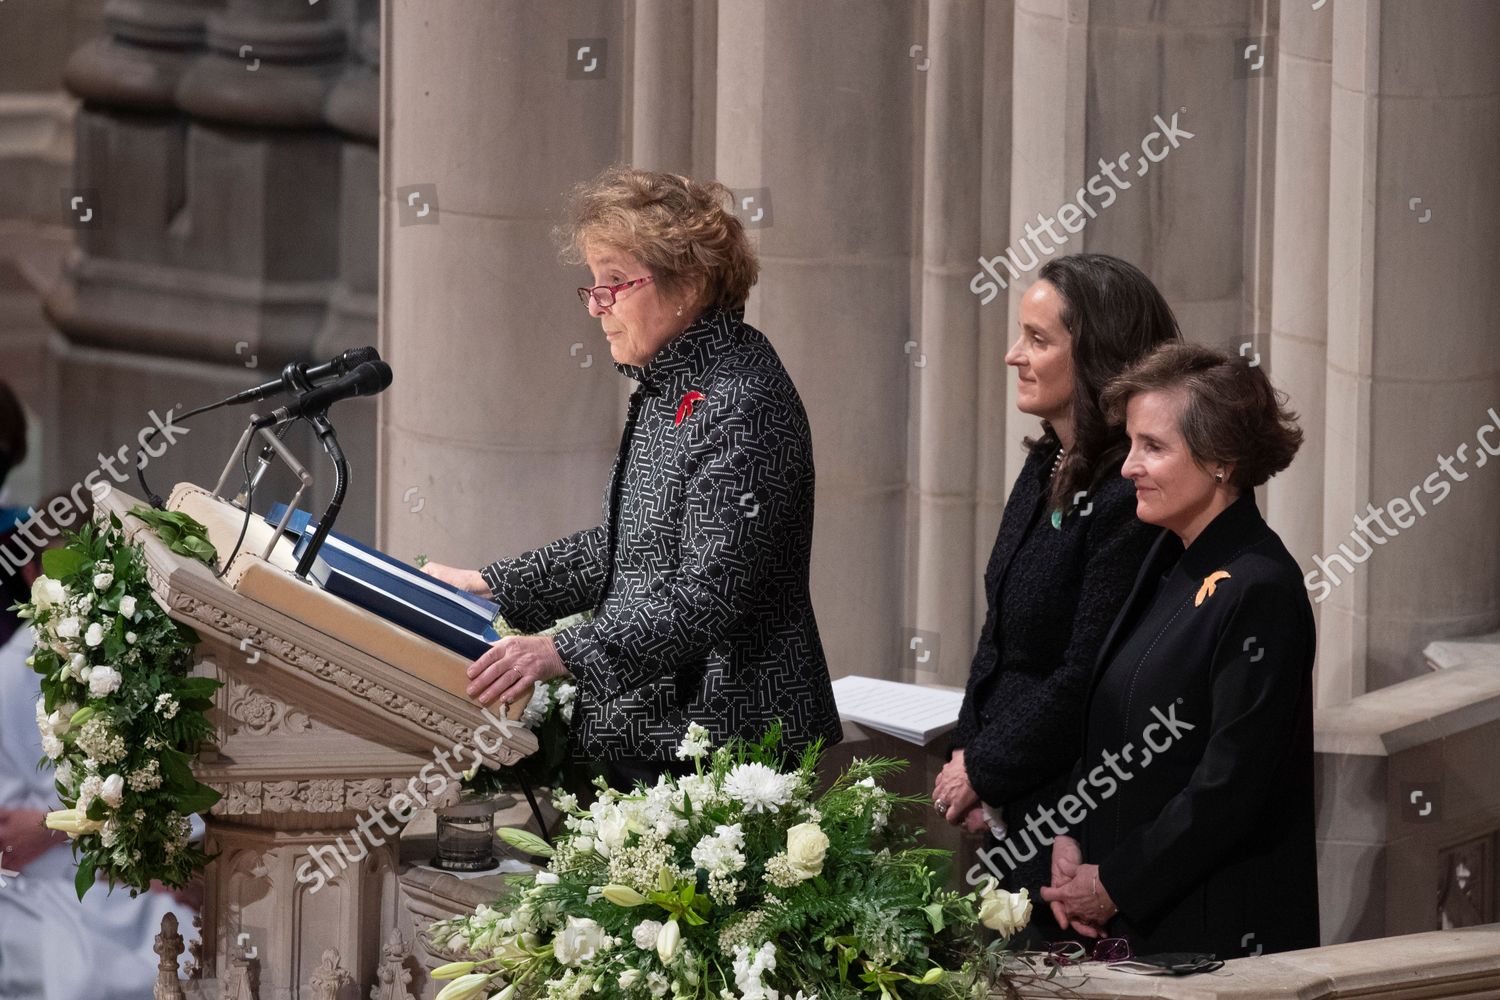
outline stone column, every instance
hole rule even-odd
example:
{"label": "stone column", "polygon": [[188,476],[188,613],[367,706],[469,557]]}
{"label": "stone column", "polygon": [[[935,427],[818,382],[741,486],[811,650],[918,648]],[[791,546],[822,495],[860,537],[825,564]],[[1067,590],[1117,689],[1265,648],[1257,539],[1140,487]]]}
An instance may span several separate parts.
{"label": "stone column", "polygon": [[379,540],[384,549],[406,558],[423,551],[439,561],[473,567],[600,522],[604,489],[624,415],[615,371],[597,321],[589,318],[573,291],[584,272],[559,264],[550,235],[568,188],[621,156],[621,91],[626,39],[620,5],[606,0],[559,4],[547,0],[475,5],[459,0],[383,0],[381,195],[382,201],[381,348],[397,375],[381,403]]}
{"label": "stone column", "polygon": [[975,588],[952,586],[956,571],[967,579],[974,552],[979,353],[979,302],[968,286],[980,246],[983,112],[985,100],[985,5],[979,0],[934,0],[929,7],[926,46],[913,68],[925,83],[925,133],[923,147],[920,320],[909,355],[920,438],[913,468],[916,530],[915,572],[916,640],[931,632],[937,639],[933,649],[920,648],[904,660],[913,673],[901,679],[963,685],[971,655]]}
{"label": "stone column", "polygon": [[634,11],[632,64],[633,90],[631,97],[632,127],[632,164],[637,167],[691,175],[693,164],[693,135],[698,99],[694,88],[695,64],[695,13],[693,0],[636,0]]}
{"label": "stone column", "polygon": [[[86,102],[78,118],[74,202],[59,214],[75,229],[79,253],[47,300],[48,316],[64,335],[55,356],[61,398],[91,402],[61,413],[60,445],[48,465],[57,484],[72,482],[134,442],[153,423],[148,411],[182,410],[271,377],[288,361],[309,360],[324,340],[338,341],[339,322],[329,323],[331,291],[342,280],[341,211],[374,217],[373,197],[344,199],[343,137],[327,128],[326,105],[345,68],[345,52],[357,18],[358,0],[147,0],[107,5],[106,32],[73,53],[65,74],[68,87]],[[163,495],[177,479],[213,482],[246,414],[241,411],[196,419],[183,443],[150,464],[151,486]],[[335,410],[354,468],[349,510],[339,527],[364,536],[361,503],[374,487],[369,411]],[[300,427],[288,439],[312,467],[326,497],[332,470]],[[290,494],[290,477],[278,469],[256,494],[257,507]],[[373,265],[363,281],[366,296],[373,295]]]}
{"label": "stone column", "polygon": [[[358,7],[349,11],[354,16],[352,56],[328,97],[324,117],[340,133],[339,274],[330,298],[327,317],[312,352],[317,359],[327,359],[351,348],[378,344],[379,204],[380,29],[378,0],[358,0]],[[339,404],[341,442],[357,473],[339,521],[341,529],[373,540],[377,497],[376,462],[376,416],[378,399],[354,399]],[[327,502],[331,481],[321,479],[320,505]]]}
{"label": "stone column", "polygon": [[814,598],[833,674],[882,673],[902,641],[907,415],[911,235],[912,12],[903,4],[888,5],[873,17],[868,4],[846,1],[809,4],[795,0],[738,0],[719,8],[717,173],[729,186],[769,197],[768,214],[755,223],[764,270],[748,316],[776,346],[795,380],[811,419],[818,474],[818,505],[813,560]]}
{"label": "stone column", "polygon": [[[1003,361],[1010,335],[1005,298],[979,307],[976,361],[978,389],[975,411],[976,481],[973,570],[967,582],[974,594],[970,647],[983,625],[987,609],[982,595],[981,584],[1011,482],[1006,476],[1008,430],[1017,427],[1006,397],[1010,371]],[[1009,239],[1012,138],[1014,0],[986,0],[984,16],[985,43],[979,208],[981,254],[995,254]],[[967,659],[960,667],[956,676],[967,679]]]}
{"label": "stone column", "polygon": [[[1016,334],[1019,297],[1034,279],[1040,260],[1021,247],[1019,239],[1038,213],[1053,213],[1087,177],[1085,117],[1089,5],[1078,0],[1016,0],[1011,158],[1010,220],[1001,238],[983,249],[986,259],[1005,256],[1008,248],[1014,248],[1016,267],[996,266],[1009,289],[985,308],[1007,310],[1003,341],[1007,346]],[[1017,392],[1014,376],[1006,369],[1005,488],[1007,495],[1026,458],[1021,438],[1039,433],[1038,421],[1015,410]],[[1061,253],[1081,248],[1076,237]]]}
{"label": "stone column", "polygon": [[[1314,11],[1309,4],[1283,4],[1276,65],[1277,108],[1270,348],[1265,362],[1276,386],[1288,394],[1290,406],[1298,413],[1305,441],[1291,466],[1268,483],[1265,516],[1306,571],[1312,569],[1312,556],[1323,550],[1323,506],[1325,394],[1327,371],[1328,287],[1344,279],[1329,272],[1329,131],[1333,11],[1330,5]],[[1319,694],[1338,669],[1325,659],[1317,671]]]}
{"label": "stone column", "polygon": [[[1489,44],[1500,32],[1500,7],[1478,0],[1450,0],[1437,18],[1430,9],[1386,0],[1358,3],[1341,0],[1334,6],[1331,122],[1326,450],[1322,545],[1310,590],[1322,602],[1321,693],[1327,704],[1423,673],[1422,647],[1432,639],[1483,633],[1500,623],[1500,595],[1493,583],[1500,537],[1495,498],[1500,467],[1481,445],[1480,430],[1500,412],[1500,358],[1493,262],[1480,248],[1500,244],[1500,191],[1492,182],[1500,148],[1500,70]],[[1486,438],[1500,449],[1500,426]]]}

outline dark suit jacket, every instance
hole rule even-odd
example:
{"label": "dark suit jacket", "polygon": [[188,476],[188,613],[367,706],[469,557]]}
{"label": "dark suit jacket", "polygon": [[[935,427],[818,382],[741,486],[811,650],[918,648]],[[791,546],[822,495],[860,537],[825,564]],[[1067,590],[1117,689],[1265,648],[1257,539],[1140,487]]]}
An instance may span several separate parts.
{"label": "dark suit jacket", "polygon": [[[983,801],[1000,808],[1013,830],[1039,801],[1055,799],[1056,789],[1074,764],[1090,676],[1102,641],[1123,602],[1157,531],[1136,520],[1134,487],[1115,467],[1052,528],[1047,500],[1051,468],[1060,444],[1050,432],[1031,453],[1011,489],[984,577],[987,610],[952,745],[964,749],[967,778]],[[1029,887],[1033,900],[1048,879],[1050,857],[1043,851],[1016,869],[1013,888]]]}
{"label": "dark suit jacket", "polygon": [[[1099,803],[1081,823],[1084,861],[1099,864],[1099,881],[1121,911],[1109,929],[1130,939],[1137,953],[1202,950],[1222,959],[1319,945],[1313,780],[1311,674],[1316,650],[1312,610],[1298,565],[1262,518],[1249,491],[1207,525],[1186,553],[1176,535],[1163,530],[1104,645],[1091,687],[1083,758],[1074,775]],[[1205,580],[1220,570],[1227,573],[1209,594]],[[1104,754],[1118,755],[1111,769]]]}
{"label": "dark suit jacket", "polygon": [[580,686],[572,735],[583,756],[600,760],[672,760],[689,723],[699,723],[720,743],[732,736],[756,739],[778,718],[783,726],[783,747],[796,753],[820,737],[830,746],[843,736],[810,597],[809,570],[813,523],[814,473],[810,430],[800,398],[769,341],[734,312],[715,308],[662,348],[647,367],[615,366],[642,384],[632,396],[619,451],[604,499],[604,523],[481,570],[508,623],[525,631],[538,631],[561,617],[592,608],[595,617],[557,636],[557,652]]}

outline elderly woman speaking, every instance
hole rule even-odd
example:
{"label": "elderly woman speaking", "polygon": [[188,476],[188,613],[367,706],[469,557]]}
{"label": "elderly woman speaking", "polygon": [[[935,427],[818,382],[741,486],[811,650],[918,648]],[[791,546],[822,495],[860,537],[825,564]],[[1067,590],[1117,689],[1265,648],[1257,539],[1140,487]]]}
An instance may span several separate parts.
{"label": "elderly woman speaking", "polygon": [[583,755],[605,762],[607,779],[620,789],[683,767],[675,753],[691,722],[705,727],[714,739],[757,738],[779,719],[785,751],[838,742],[841,731],[810,596],[809,572],[814,496],[814,472],[809,425],[797,391],[768,339],[743,321],[743,308],[759,267],[740,221],[726,208],[727,189],[668,174],[615,167],[575,191],[563,235],[570,262],[588,265],[594,285],[577,290],[590,315],[599,319],[618,371],[636,381],[599,525],[474,572],[428,563],[427,572],[471,591],[493,597],[509,624],[535,632],[566,616],[591,609],[594,617],[557,635],[503,638],[469,668],[469,694],[485,704],[518,700],[537,682],[570,673],[579,685],[572,740]]}

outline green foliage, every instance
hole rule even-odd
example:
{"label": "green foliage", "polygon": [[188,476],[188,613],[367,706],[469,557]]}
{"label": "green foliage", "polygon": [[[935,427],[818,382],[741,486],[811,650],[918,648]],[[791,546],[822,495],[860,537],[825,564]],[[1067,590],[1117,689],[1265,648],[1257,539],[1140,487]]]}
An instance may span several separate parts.
{"label": "green foliage", "polygon": [[[37,721],[46,755],[41,764],[57,769],[54,784],[64,808],[49,815],[49,824],[69,832],[79,864],[75,884],[81,898],[101,875],[138,893],[157,880],[171,887],[182,887],[210,858],[188,842],[189,814],[208,811],[220,794],[195,778],[191,766],[200,745],[215,734],[206,714],[221,683],[211,678],[189,676],[197,635],[171,619],[152,596],[142,548],[125,541],[120,520],[112,515],[107,525],[90,524],[42,557],[44,574],[34,585],[30,600],[15,607],[32,624],[37,644],[28,662],[40,677],[41,697]],[[143,518],[172,532],[174,548],[212,559],[194,539],[207,540],[201,525],[182,514]]]}
{"label": "green foliage", "polygon": [[197,559],[212,567],[217,566],[217,551],[208,538],[206,527],[184,513],[160,510],[142,505],[138,505],[130,511],[130,515],[146,522],[172,551]]}
{"label": "green foliage", "polygon": [[557,801],[566,821],[544,872],[533,879],[518,878],[506,899],[465,918],[435,924],[428,936],[434,947],[478,960],[478,970],[516,985],[515,1000],[647,999],[669,993],[674,997],[766,996],[772,988],[785,998],[958,1000],[1010,982],[1012,956],[1001,942],[982,943],[976,897],[944,890],[937,866],[947,853],[919,848],[910,830],[890,824],[891,811],[910,802],[886,791],[877,780],[902,768],[902,762],[884,759],[857,761],[816,799],[818,748],[801,755],[794,770],[782,771],[778,731],[754,742],[736,741],[709,752],[706,732],[691,726],[681,754],[696,761],[695,774],[623,794],[601,786],[599,799],[586,811],[567,795]]}

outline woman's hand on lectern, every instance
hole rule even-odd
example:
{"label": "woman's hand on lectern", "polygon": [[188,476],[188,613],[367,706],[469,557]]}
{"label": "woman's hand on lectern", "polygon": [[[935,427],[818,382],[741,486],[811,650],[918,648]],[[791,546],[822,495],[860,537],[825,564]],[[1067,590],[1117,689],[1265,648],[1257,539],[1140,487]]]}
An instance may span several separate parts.
{"label": "woman's hand on lectern", "polygon": [[470,683],[466,689],[469,696],[485,706],[498,701],[508,706],[527,693],[535,683],[566,675],[568,671],[560,659],[551,636],[507,636],[492,644],[489,650],[467,668]]}
{"label": "woman's hand on lectern", "polygon": [[479,571],[461,569],[430,561],[421,566],[423,572],[460,589],[482,596],[488,596],[491,590]]}

